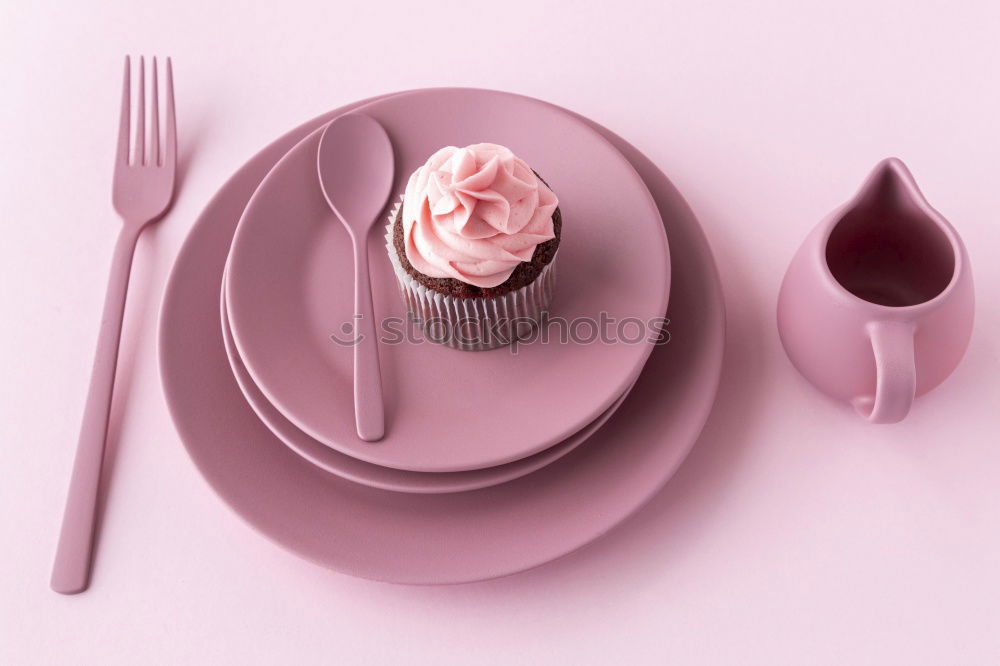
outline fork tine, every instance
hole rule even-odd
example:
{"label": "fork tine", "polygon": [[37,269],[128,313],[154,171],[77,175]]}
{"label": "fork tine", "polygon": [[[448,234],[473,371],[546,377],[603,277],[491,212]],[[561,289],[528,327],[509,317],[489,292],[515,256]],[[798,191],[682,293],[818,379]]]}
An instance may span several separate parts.
{"label": "fork tine", "polygon": [[164,158],[163,162],[164,166],[174,169],[176,164],[177,142],[173,78],[172,73],[172,61],[170,57],[166,57],[166,125],[164,149]]}
{"label": "fork tine", "polygon": [[130,57],[126,56],[125,58],[119,128],[118,142],[116,156],[116,161],[120,164],[128,166],[129,160],[129,143],[130,121]]}
{"label": "fork tine", "polygon": [[152,60],[151,101],[149,152],[149,164],[152,166],[159,166],[160,145],[159,126],[158,76],[157,58],[154,56]]}
{"label": "fork tine", "polygon": [[142,166],[145,158],[145,74],[144,57],[140,55],[139,76],[139,88],[137,98],[136,134],[134,142],[134,153],[133,166]]}

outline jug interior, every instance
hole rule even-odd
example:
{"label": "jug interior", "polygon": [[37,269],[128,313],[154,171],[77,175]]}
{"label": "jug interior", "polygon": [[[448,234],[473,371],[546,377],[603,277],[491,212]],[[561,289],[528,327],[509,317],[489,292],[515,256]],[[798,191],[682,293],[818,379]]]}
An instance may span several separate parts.
{"label": "jug interior", "polygon": [[948,237],[935,220],[927,215],[891,174],[884,174],[883,182],[873,184],[873,191],[844,215],[831,232],[826,249],[826,261],[835,279],[847,290],[859,298],[881,305],[898,307],[914,305],[930,300],[942,292],[950,282],[955,268],[954,252]]}

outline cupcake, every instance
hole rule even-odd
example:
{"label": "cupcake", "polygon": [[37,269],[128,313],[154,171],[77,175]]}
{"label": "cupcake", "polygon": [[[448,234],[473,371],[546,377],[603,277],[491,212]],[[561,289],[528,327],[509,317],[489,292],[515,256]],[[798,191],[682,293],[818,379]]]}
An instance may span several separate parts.
{"label": "cupcake", "polygon": [[545,182],[522,160],[505,147],[482,142],[462,148],[450,146],[439,150],[411,175],[402,198],[390,215],[387,233],[387,249],[410,317],[423,325],[427,339],[461,350],[486,350],[510,344],[537,323],[550,304],[555,280],[555,262],[561,234],[561,217],[557,198]]}

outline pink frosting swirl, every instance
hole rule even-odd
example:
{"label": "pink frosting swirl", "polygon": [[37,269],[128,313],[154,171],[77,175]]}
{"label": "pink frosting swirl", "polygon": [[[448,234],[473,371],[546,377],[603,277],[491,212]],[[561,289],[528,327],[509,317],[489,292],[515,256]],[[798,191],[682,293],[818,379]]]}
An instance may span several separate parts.
{"label": "pink frosting swirl", "polygon": [[506,281],[519,263],[530,260],[536,246],[554,237],[552,214],[559,203],[556,196],[534,173],[528,165],[504,146],[481,142],[464,148],[446,147],[433,154],[426,163],[412,174],[405,189],[402,216],[406,256],[414,268],[425,275],[437,278],[454,278],[482,288],[496,287]]}

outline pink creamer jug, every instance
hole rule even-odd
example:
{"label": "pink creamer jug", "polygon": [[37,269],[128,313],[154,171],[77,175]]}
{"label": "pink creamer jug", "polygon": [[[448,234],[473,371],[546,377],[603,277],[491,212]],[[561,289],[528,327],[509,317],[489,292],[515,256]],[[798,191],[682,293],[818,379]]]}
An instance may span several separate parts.
{"label": "pink creamer jug", "polygon": [[820,390],[838,400],[850,402],[860,414],[873,423],[897,423],[909,413],[913,399],[937,386],[955,369],[969,344],[974,312],[973,286],[966,249],[955,230],[924,198],[908,169],[898,158],[888,158],[877,165],[853,200],[834,212],[812,232],[793,259],[781,286],[777,312],[779,334],[787,354],[797,369]]}

